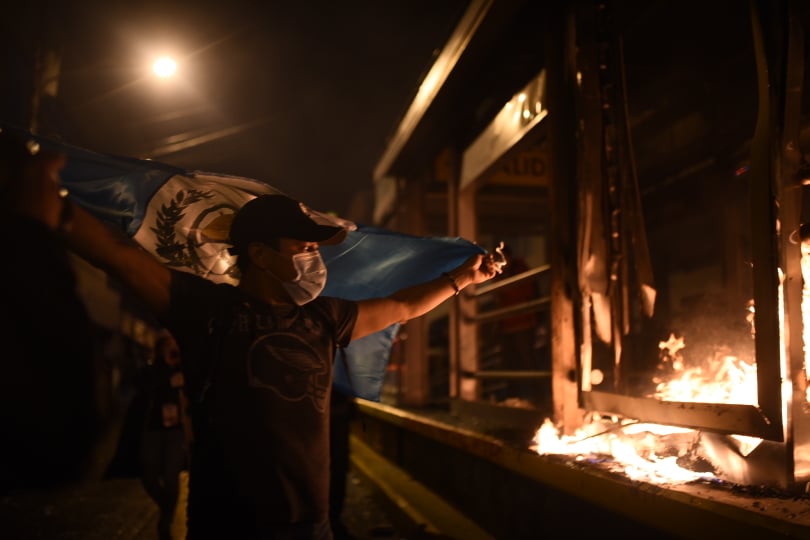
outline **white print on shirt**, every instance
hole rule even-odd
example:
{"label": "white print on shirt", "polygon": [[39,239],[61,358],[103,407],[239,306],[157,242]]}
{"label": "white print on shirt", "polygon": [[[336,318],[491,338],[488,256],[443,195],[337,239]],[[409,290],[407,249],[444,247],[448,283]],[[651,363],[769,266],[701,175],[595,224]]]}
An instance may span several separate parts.
{"label": "white print on shirt", "polygon": [[309,399],[317,411],[324,412],[326,405],[326,397],[330,381],[329,367],[325,359],[320,358],[316,350],[304,339],[296,334],[287,332],[273,332],[264,335],[255,340],[248,351],[247,362],[248,384],[252,387],[270,390],[282,399],[289,401],[298,401]]}

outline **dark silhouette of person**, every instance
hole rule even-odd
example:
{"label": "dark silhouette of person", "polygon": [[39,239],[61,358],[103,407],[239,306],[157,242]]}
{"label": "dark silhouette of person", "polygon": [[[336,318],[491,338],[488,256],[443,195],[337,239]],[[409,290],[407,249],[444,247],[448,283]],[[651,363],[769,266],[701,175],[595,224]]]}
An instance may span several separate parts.
{"label": "dark silhouette of person", "polygon": [[424,315],[467,286],[491,280],[501,269],[492,254],[475,254],[449,272],[384,297],[355,301],[321,295],[326,281],[326,267],[318,249],[321,244],[342,242],[348,232],[342,227],[315,222],[304,204],[283,195],[261,195],[243,205],[233,216],[228,236],[240,275],[238,286],[217,284],[202,277],[166,267],[153,256],[76,205],[73,226],[68,236],[70,248],[129,287],[176,339],[180,347],[193,427],[187,513],[187,538],[301,538],[327,540],[333,537],[329,519],[329,415],[333,364],[337,348],[401,322]]}
{"label": "dark silhouette of person", "polygon": [[146,413],[141,445],[142,483],[149,496],[155,501],[159,508],[158,532],[160,540],[169,540],[179,494],[179,476],[187,461],[185,402],[183,391],[184,380],[182,371],[180,351],[173,337],[169,334],[161,334],[154,345],[155,354],[153,362],[144,368],[143,387],[146,398]]}
{"label": "dark silhouette of person", "polygon": [[36,143],[0,127],[0,239],[6,256],[0,270],[0,342],[3,348],[0,382],[0,424],[3,430],[3,442],[0,446],[0,495],[18,488],[47,487],[83,480],[92,469],[98,442],[100,420],[96,405],[94,328],[77,289],[77,279],[61,234],[70,225],[70,214],[64,211],[63,200],[59,193],[58,176],[64,162],[64,157],[40,149]]}

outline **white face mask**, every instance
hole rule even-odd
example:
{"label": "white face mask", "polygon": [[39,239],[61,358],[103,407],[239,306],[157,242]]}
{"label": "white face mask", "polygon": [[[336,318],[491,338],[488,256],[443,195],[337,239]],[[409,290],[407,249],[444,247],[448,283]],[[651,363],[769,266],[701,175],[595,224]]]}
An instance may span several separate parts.
{"label": "white face mask", "polygon": [[297,273],[296,277],[289,281],[282,281],[281,283],[292,300],[298,305],[303,305],[315,299],[323,290],[326,284],[327,270],[319,252],[317,251],[310,251],[296,254],[292,256],[293,265]]}

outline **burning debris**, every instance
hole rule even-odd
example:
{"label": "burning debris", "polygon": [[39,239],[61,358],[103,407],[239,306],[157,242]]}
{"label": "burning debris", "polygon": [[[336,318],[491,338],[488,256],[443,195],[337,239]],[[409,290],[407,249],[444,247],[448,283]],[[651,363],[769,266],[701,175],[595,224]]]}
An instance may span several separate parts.
{"label": "burning debris", "polygon": [[606,464],[610,470],[621,473],[633,480],[644,481],[655,484],[680,484],[702,479],[716,478],[714,467],[698,453],[700,445],[700,433],[690,429],[639,422],[635,420],[626,420],[593,414],[590,420],[573,436],[560,436],[552,421],[548,418],[537,432],[531,448],[540,454],[559,454],[576,456],[576,460],[584,460]]}
{"label": "burning debris", "polygon": [[[587,460],[606,464],[611,470],[622,473],[631,479],[657,484],[680,484],[703,480],[718,480],[723,471],[709,457],[700,431],[684,428],[649,423],[590,413],[583,427],[573,436],[561,435],[550,419],[546,420],[534,436],[532,449],[541,454],[557,454],[575,456],[577,460]],[[656,375],[652,378],[656,390],[649,397],[667,401],[756,404],[757,388],[755,363],[745,361],[733,355],[727,346],[712,347],[710,356],[701,362],[690,363],[683,353],[686,346],[684,338],[671,334],[668,340],[659,343],[660,355]],[[756,438],[732,436],[728,439],[738,445],[737,452],[744,457],[762,440]]]}

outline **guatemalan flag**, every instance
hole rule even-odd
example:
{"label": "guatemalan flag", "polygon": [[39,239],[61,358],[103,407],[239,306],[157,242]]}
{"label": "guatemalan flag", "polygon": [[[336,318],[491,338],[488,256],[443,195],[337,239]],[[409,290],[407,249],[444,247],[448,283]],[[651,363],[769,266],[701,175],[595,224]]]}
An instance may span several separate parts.
{"label": "guatemalan flag", "polygon": [[[235,258],[228,253],[227,239],[231,218],[241,206],[257,195],[282,192],[259,180],[221,174],[182,169],[154,161],[107,155],[25,134],[45,147],[65,154],[68,162],[62,172],[62,180],[72,199],[100,219],[127,234],[166,265],[179,270],[195,273],[216,282],[236,283]],[[312,209],[313,218],[323,223],[345,227],[349,232],[342,244],[320,247],[327,269],[328,280],[323,294],[355,300],[386,296],[402,288],[432,279],[458,266],[473,254],[485,252],[480,246],[460,238],[438,237],[418,237],[354,223]],[[335,366],[335,385],[340,391],[379,402],[385,372],[398,324],[354,342],[345,350],[346,362],[338,361]]]}

